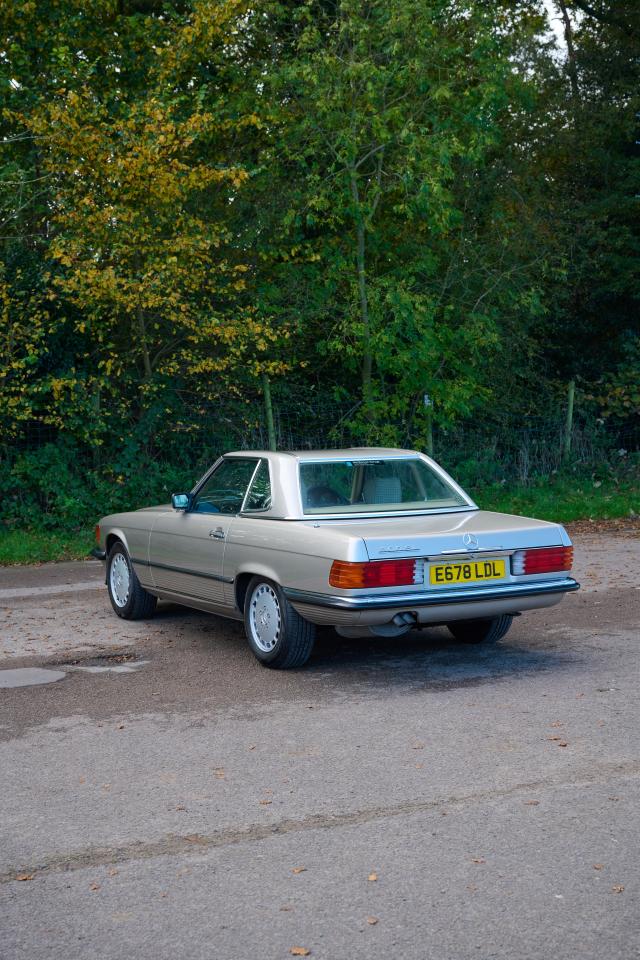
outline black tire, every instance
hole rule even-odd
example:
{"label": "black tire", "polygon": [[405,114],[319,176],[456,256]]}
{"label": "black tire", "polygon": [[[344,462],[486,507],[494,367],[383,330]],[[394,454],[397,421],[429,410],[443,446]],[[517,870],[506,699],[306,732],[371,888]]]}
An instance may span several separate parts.
{"label": "black tire", "polygon": [[[149,618],[153,616],[157,603],[157,598],[146,591],[142,586],[136,574],[126,549],[122,542],[118,541],[109,550],[106,568],[106,577],[109,596],[113,609],[119,617],[129,620],[136,620]],[[125,566],[128,573],[128,588],[118,595],[117,574],[118,566],[122,570]],[[117,571],[111,576],[115,563]]]}
{"label": "black tire", "polygon": [[463,643],[472,644],[484,643],[488,644],[495,643],[504,637],[510,628],[513,620],[513,615],[506,614],[490,619],[469,620],[452,622],[447,624],[448,629],[456,640]]}
{"label": "black tire", "polygon": [[[286,598],[279,585],[263,577],[255,577],[250,581],[245,595],[244,616],[245,631],[250,648],[261,664],[273,669],[290,669],[303,666],[310,657],[315,639],[316,627],[298,614]],[[262,635],[260,631],[261,624],[263,628]]]}

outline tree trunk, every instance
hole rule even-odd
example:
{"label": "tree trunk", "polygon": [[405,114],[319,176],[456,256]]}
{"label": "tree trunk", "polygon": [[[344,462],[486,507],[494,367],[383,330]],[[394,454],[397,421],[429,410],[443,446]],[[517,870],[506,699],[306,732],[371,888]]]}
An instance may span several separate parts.
{"label": "tree trunk", "polygon": [[365,225],[360,206],[360,200],[356,172],[353,168],[350,173],[352,199],[354,203],[354,214],[356,219],[357,247],[356,259],[360,305],[360,318],[363,330],[363,350],[361,370],[363,398],[366,405],[372,400],[372,370],[373,364],[371,348],[371,333],[367,291],[366,264],[366,244]]}
{"label": "tree trunk", "polygon": [[273,411],[269,377],[264,371],[261,375],[267,425],[269,450],[276,452],[277,448]]}
{"label": "tree trunk", "polygon": [[146,335],[146,322],[143,307],[138,303],[137,312],[137,322],[140,347],[142,352],[144,372],[145,381],[151,379],[152,374],[152,370]]}
{"label": "tree trunk", "polygon": [[567,65],[575,111],[580,99],[575,49],[573,42],[573,28],[566,3],[562,0],[556,0],[561,13],[564,27],[564,34],[567,47]]}

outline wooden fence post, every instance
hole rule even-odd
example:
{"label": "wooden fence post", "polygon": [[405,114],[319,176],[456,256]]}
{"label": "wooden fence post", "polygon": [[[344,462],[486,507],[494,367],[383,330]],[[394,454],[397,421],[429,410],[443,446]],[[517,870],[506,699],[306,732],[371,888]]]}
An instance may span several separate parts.
{"label": "wooden fence post", "polygon": [[424,402],[426,422],[426,442],[427,454],[432,458],[434,450],[433,441],[433,399],[428,394],[424,394],[423,402]]}
{"label": "wooden fence post", "polygon": [[572,435],[575,388],[575,379],[568,382],[566,418],[564,434],[563,451],[563,461],[567,461],[570,455]]}

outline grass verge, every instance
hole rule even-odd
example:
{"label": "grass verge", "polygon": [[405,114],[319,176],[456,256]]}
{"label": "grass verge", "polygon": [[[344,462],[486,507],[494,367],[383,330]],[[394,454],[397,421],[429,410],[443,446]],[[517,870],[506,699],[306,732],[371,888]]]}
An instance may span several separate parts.
{"label": "grass verge", "polygon": [[640,514],[640,486],[631,482],[612,484],[605,481],[581,480],[563,477],[545,481],[539,481],[527,486],[497,485],[480,489],[475,492],[474,498],[482,509],[533,517],[565,523],[582,519],[607,520],[632,516]]}
{"label": "grass verge", "polygon": [[58,530],[44,531],[22,530],[3,530],[0,526],[0,565],[21,564],[30,564],[64,560],[85,559],[94,544],[92,529],[77,531]]}
{"label": "grass verge", "polygon": [[[597,481],[562,477],[525,486],[506,484],[480,488],[471,492],[479,506],[483,509],[553,520],[566,523],[577,520],[610,520],[640,515],[640,486],[631,482],[612,484],[605,481],[596,487]],[[92,529],[71,531],[63,530],[40,531],[9,529],[0,527],[0,565],[40,563],[54,561],[85,559],[94,544]]]}

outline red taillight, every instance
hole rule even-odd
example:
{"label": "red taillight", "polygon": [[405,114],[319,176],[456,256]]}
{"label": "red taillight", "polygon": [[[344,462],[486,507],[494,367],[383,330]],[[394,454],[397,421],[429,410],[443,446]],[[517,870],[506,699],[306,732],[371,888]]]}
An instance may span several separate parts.
{"label": "red taillight", "polygon": [[328,582],[332,586],[347,589],[408,585],[416,582],[416,561],[412,559],[364,562],[351,562],[335,560],[332,565]]}
{"label": "red taillight", "polygon": [[517,575],[538,574],[542,573],[567,571],[571,570],[573,558],[573,547],[550,547],[519,551],[512,555],[512,574]]}
{"label": "red taillight", "polygon": [[100,540],[100,527],[98,523],[95,527],[95,536],[96,544],[98,544],[99,546]]}

